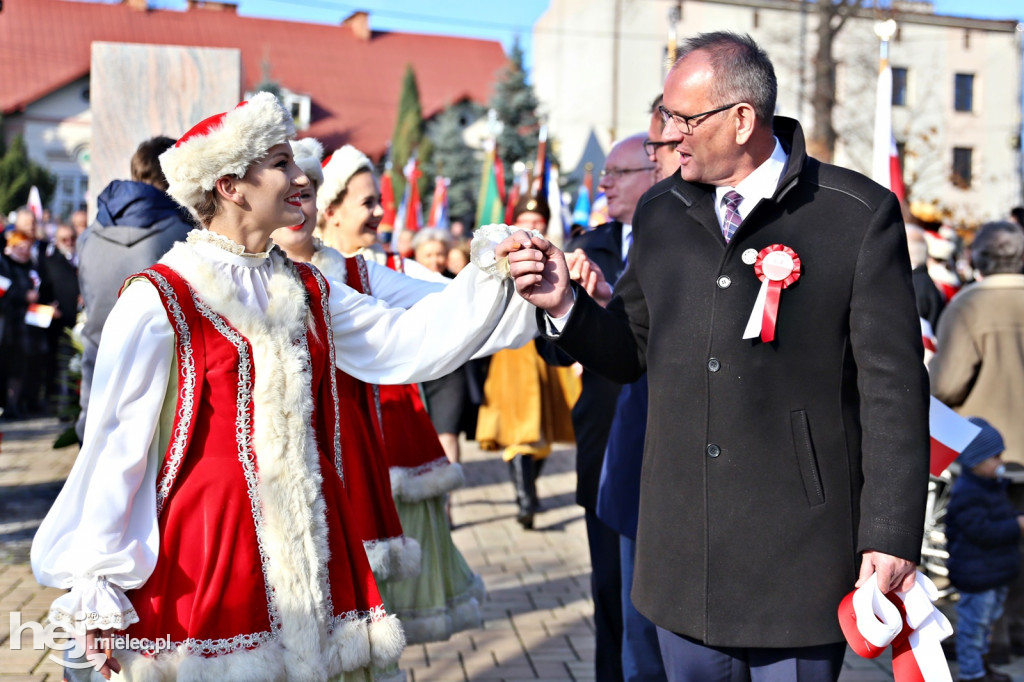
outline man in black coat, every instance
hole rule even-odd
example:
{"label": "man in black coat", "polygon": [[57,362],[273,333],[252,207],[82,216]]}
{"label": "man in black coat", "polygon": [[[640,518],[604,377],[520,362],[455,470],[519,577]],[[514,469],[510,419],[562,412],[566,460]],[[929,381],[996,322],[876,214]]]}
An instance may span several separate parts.
{"label": "man in black coat", "polygon": [[636,209],[630,263],[607,310],[570,285],[560,251],[538,238],[508,256],[519,293],[545,311],[538,320],[573,358],[616,381],[629,383],[648,370],[650,406],[642,476],[633,602],[656,626],[669,680],[796,679],[815,682],[838,679],[845,648],[836,613],[839,601],[857,584],[873,578],[883,591],[911,588],[920,551],[928,475],[928,387],[902,218],[896,196],[861,175],[808,158],[798,122],[773,115],[777,88],[771,60],[749,37],[717,32],[690,38],[667,76],[664,92],[665,139],[675,140],[681,172],[653,186]]}

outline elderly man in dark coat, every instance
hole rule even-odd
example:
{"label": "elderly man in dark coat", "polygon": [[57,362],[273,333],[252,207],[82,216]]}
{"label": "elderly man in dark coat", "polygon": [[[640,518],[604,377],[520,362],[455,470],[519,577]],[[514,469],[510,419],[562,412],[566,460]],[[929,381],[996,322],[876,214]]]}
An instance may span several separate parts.
{"label": "elderly man in dark coat", "polygon": [[665,139],[674,140],[681,172],[653,186],[637,207],[630,263],[607,310],[570,285],[560,252],[541,238],[508,255],[518,291],[542,309],[539,321],[576,360],[616,381],[631,382],[648,370],[650,406],[643,464],[633,599],[638,610],[655,622],[669,680],[837,680],[845,649],[835,609],[855,584],[874,578],[883,591],[911,588],[921,545],[928,471],[928,387],[901,212],[895,195],[861,175],[809,158],[798,122],[775,116],[776,79],[769,57],[747,36],[714,32],[689,39],[667,77],[664,92]]}

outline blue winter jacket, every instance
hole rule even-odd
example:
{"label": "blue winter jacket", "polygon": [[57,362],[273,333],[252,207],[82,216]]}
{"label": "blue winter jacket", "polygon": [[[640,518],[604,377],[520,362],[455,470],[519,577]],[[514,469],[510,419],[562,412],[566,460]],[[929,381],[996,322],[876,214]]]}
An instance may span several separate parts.
{"label": "blue winter jacket", "polygon": [[1018,545],[1021,535],[1017,519],[1018,513],[1006,493],[1007,481],[979,477],[966,470],[954,481],[946,516],[947,547],[950,555],[947,564],[950,581],[961,592],[979,592],[1006,585],[1018,574],[1020,567],[1020,552]]}

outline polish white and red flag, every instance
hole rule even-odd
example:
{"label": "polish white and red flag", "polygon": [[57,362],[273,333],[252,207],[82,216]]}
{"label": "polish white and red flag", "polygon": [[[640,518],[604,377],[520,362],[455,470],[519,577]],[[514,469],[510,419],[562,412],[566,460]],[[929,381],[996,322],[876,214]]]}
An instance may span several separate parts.
{"label": "polish white and red flag", "polygon": [[930,474],[934,476],[940,475],[958,456],[977,435],[981,429],[932,396],[930,400],[930,412],[929,416],[931,443]]}
{"label": "polish white and red flag", "polygon": [[878,81],[873,146],[872,179],[891,190],[902,203],[907,200],[898,151],[892,128],[892,101],[893,83],[892,70],[887,59],[882,59]]}

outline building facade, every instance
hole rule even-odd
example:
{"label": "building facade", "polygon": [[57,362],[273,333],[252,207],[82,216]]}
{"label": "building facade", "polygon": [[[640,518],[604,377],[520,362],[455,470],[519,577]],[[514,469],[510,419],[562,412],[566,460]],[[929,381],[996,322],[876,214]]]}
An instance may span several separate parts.
{"label": "building facade", "polygon": [[[357,10],[337,26],[241,16],[234,0],[189,0],[184,12],[154,8],[145,0],[122,0],[118,3],[59,0],[35,0],[0,4],[0,134],[7,143],[17,134],[24,136],[30,158],[49,169],[58,179],[57,191],[48,206],[58,218],[88,204],[89,187],[92,118],[89,89],[92,46],[96,43],[237,49],[241,58],[241,80],[235,92],[249,93],[272,86],[294,113],[299,136],[315,136],[329,151],[350,143],[377,160],[384,155],[393,132],[403,74],[410,63],[415,70],[425,119],[460,101],[484,104],[490,97],[496,76],[508,59],[498,41],[372,30],[368,13]],[[140,92],[124,91],[123,99],[137,105]],[[179,136],[185,130],[159,130],[152,133]]]}
{"label": "building facade", "polygon": [[[833,124],[838,133],[833,162],[870,174],[879,50],[875,22],[892,16],[900,28],[890,44],[889,59],[894,69],[893,130],[905,162],[904,173],[910,200],[936,204],[951,222],[965,225],[1006,216],[1010,207],[1024,203],[1021,154],[1022,92],[1022,31],[1024,26],[1014,21],[979,20],[935,15],[929,2],[903,2],[884,17],[866,9],[848,19],[835,37],[836,93]],[[561,141],[560,155],[566,170],[589,161],[600,167],[602,154],[614,140],[648,128],[650,104],[661,89],[669,58],[668,45],[695,33],[722,30],[748,33],[769,52],[779,79],[777,114],[800,119],[808,135],[812,133],[813,62],[817,44],[818,15],[814,4],[795,0],[552,0],[549,9],[534,26],[533,80],[551,127]]]}

